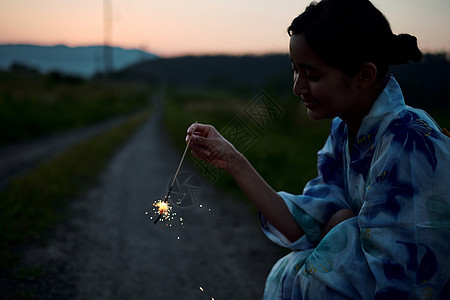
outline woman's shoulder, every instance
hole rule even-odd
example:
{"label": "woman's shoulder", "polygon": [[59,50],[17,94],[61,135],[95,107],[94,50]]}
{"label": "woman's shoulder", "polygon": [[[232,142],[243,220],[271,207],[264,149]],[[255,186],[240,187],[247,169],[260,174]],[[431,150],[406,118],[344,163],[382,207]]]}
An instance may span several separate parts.
{"label": "woman's shoulder", "polygon": [[421,140],[424,138],[435,139],[439,139],[447,136],[442,134],[442,130],[438,124],[426,111],[412,107],[406,106],[407,107],[396,114],[396,115],[390,118],[383,134],[392,134],[396,138],[404,139]]}
{"label": "woman's shoulder", "polygon": [[379,141],[388,141],[389,149],[395,149],[396,152],[408,153],[410,154],[414,152],[423,154],[430,164],[435,168],[438,157],[438,152],[447,153],[450,151],[450,140],[446,135],[442,133],[442,130],[433,118],[423,110],[410,107],[404,109],[391,118],[386,125],[385,130],[379,134]]}

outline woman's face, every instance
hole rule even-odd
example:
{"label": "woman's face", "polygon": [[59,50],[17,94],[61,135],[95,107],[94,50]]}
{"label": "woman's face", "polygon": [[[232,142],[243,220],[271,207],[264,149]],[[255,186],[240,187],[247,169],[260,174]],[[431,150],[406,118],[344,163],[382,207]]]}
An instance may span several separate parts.
{"label": "woman's face", "polygon": [[295,95],[301,97],[309,115],[312,119],[317,120],[339,116],[345,121],[348,119],[354,119],[358,112],[358,91],[355,78],[350,77],[341,71],[329,65],[318,56],[307,43],[303,35],[293,35],[290,39],[289,49],[292,66],[294,73],[294,82],[293,91]]}

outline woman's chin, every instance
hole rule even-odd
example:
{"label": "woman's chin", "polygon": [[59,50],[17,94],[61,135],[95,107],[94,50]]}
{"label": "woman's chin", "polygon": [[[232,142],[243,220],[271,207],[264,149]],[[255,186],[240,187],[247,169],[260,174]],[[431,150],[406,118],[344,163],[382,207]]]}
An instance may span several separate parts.
{"label": "woman's chin", "polygon": [[307,113],[310,119],[315,120],[322,120],[328,118],[319,112],[315,110],[313,110],[307,109]]}
{"label": "woman's chin", "polygon": [[319,121],[320,120],[331,119],[336,117],[337,115],[326,111],[322,109],[322,107],[317,106],[313,109],[307,108],[307,113],[310,119]]}

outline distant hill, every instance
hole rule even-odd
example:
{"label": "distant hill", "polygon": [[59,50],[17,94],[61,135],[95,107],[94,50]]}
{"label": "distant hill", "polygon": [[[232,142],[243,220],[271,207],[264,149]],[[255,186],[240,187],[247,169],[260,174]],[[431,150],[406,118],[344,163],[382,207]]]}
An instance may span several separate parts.
{"label": "distant hill", "polygon": [[[117,78],[146,81],[150,83],[199,88],[206,87],[217,87],[246,90],[253,92],[263,89],[270,89],[280,91],[290,91],[292,87],[292,73],[288,54],[258,55],[239,56],[191,56],[157,59],[136,64],[123,69],[115,74]],[[403,90],[407,104],[427,109],[431,108],[449,111],[450,107],[450,63],[447,58],[446,54],[425,54],[420,63],[410,63],[404,66],[393,66],[389,72],[395,75]]]}
{"label": "distant hill", "polygon": [[119,78],[137,80],[143,80],[157,84],[165,84],[194,87],[245,87],[260,89],[271,80],[286,82],[286,86],[290,86],[292,81],[291,66],[288,54],[272,54],[270,55],[255,55],[233,56],[224,55],[212,56],[188,56],[168,58],[162,58],[133,65],[116,73],[115,76]]}
{"label": "distant hill", "polygon": [[[51,46],[44,46],[20,44],[17,45],[10,44],[6,45],[0,45],[0,69],[7,70],[15,63],[28,66],[44,73],[55,71],[66,74],[84,77],[89,77],[104,70],[103,59],[103,46],[69,47],[63,45]],[[118,70],[141,61],[158,58],[156,55],[135,49],[126,49],[115,47],[113,49],[113,64],[114,70]]]}

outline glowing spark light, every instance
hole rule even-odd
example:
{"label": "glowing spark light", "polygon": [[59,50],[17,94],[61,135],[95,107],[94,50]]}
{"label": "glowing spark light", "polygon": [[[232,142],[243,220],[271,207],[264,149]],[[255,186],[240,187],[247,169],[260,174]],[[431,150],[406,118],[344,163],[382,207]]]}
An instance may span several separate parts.
{"label": "glowing spark light", "polygon": [[171,215],[172,208],[167,201],[157,200],[153,205],[156,207],[159,214],[166,219],[168,219],[172,216]]}
{"label": "glowing spark light", "polygon": [[[153,203],[154,209],[153,207],[153,212],[158,215],[155,221],[154,220],[155,225],[159,220],[164,221],[162,220],[173,221],[177,213],[172,211],[172,207],[167,200],[162,200],[158,199]],[[168,225],[165,226],[172,226],[172,224]],[[149,218],[153,220],[153,217]],[[148,214],[148,212],[145,213]]]}

